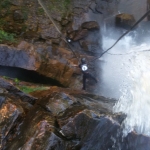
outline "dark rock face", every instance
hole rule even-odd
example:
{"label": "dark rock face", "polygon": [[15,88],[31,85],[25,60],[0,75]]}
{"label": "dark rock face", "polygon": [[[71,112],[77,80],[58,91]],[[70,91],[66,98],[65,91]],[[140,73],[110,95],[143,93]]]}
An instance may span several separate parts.
{"label": "dark rock face", "polygon": [[52,25],[49,25],[49,27],[43,27],[42,25],[41,37],[44,39],[57,38],[61,37],[60,36],[59,32],[58,32],[54,26],[55,25],[50,24]]}
{"label": "dark rock face", "polygon": [[[9,95],[10,91],[9,92],[4,88],[0,88],[0,97],[1,103],[0,114],[0,124],[1,138],[2,140],[0,146],[2,150],[19,149],[26,149],[30,150],[34,149],[41,150],[45,149],[66,150],[80,150],[97,150],[101,149],[120,150],[131,150],[135,149],[140,150],[148,150],[149,148],[150,138],[142,135],[139,135],[133,132],[126,137],[122,139],[122,129],[120,124],[117,119],[118,114],[112,114],[112,108],[116,100],[111,99],[107,99],[103,97],[98,96],[79,91],[72,91],[72,90],[54,87],[51,87],[50,90],[41,91],[32,93],[32,96],[38,98],[38,99],[34,105],[30,106],[25,102],[23,102],[23,95],[20,99],[13,96]],[[121,114],[118,115],[121,117]]]}
{"label": "dark rock face", "polygon": [[74,38],[73,36],[73,41],[77,41],[87,36],[88,34],[88,30],[86,29],[80,29],[82,30],[78,30],[75,34]]}
{"label": "dark rock face", "polygon": [[129,14],[120,14],[116,16],[116,21],[115,19],[116,23],[116,26],[121,27],[127,29],[131,28],[134,24],[135,22],[134,16]]}
{"label": "dark rock face", "polygon": [[13,16],[14,21],[21,22],[23,22],[24,18],[22,13],[21,10],[15,10]]}
{"label": "dark rock face", "polygon": [[[12,96],[14,96],[18,98],[22,99],[23,102],[27,102],[31,104],[34,104],[36,100],[36,98],[26,94],[21,91],[10,83],[9,83],[4,79],[0,77],[0,87],[1,87],[7,91],[6,93],[7,93]],[[5,93],[1,93],[1,95],[7,95]],[[1,100],[1,104],[3,101],[3,97]]]}
{"label": "dark rock face", "polygon": [[28,53],[23,50],[16,50],[7,46],[0,46],[0,54],[1,52],[0,59],[0,64],[4,66],[11,66],[23,68],[29,69],[33,69],[33,71],[36,67],[36,58],[33,57],[35,56],[32,56]]}
{"label": "dark rock face", "polygon": [[126,138],[125,137],[124,143],[122,147],[122,149],[126,150],[130,150],[134,149],[139,150],[148,150],[150,146],[150,138],[142,135],[139,135],[133,132],[131,132],[131,134],[130,132]]}
{"label": "dark rock face", "polygon": [[70,59],[70,63],[72,62],[73,54],[67,50],[63,48],[55,48],[55,50],[53,50],[49,47],[46,47],[46,48],[42,46],[36,47],[35,46],[24,41],[18,45],[18,49],[16,48],[11,48],[7,46],[1,45],[0,48],[1,55],[0,58],[0,63],[2,66],[6,66],[17,67],[29,70],[33,70],[41,74],[51,78],[59,81],[62,85],[67,86],[71,83],[70,82],[74,69],[70,67],[68,61],[67,63],[67,59]]}
{"label": "dark rock face", "polygon": [[[5,98],[0,110],[1,114],[1,120],[0,124],[3,124],[5,120],[5,130],[3,130],[2,136],[4,139],[1,147],[3,150],[16,149],[26,149],[30,150],[34,149],[41,150],[49,149],[62,150],[78,149],[85,150],[97,150],[101,149],[120,150],[130,150],[134,149],[141,150],[148,150],[150,138],[145,136],[134,133],[130,133],[126,138],[122,138],[122,134],[121,127],[118,121],[112,119],[111,109],[114,104],[115,100],[109,99],[102,97],[85,93],[78,91],[73,91],[65,89],[59,88],[54,87],[47,91],[35,92],[31,95],[38,98],[35,105],[31,107],[27,111],[21,106],[25,105],[18,101],[14,102],[10,99]],[[6,92],[5,96],[3,95],[4,98],[7,94]]]}
{"label": "dark rock face", "polygon": [[91,21],[89,22],[84,22],[81,26],[82,28],[90,30],[95,29],[99,29],[99,24],[95,21]]}
{"label": "dark rock face", "polygon": [[119,1],[113,0],[96,0],[96,4],[97,4],[95,8],[98,13],[102,13],[103,15],[107,17],[114,14],[117,10],[118,2]]}

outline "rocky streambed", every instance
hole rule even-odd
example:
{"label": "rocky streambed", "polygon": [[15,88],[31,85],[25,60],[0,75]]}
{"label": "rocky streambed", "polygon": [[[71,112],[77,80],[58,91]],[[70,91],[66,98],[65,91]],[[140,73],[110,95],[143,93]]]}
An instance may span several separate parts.
{"label": "rocky streambed", "polygon": [[78,90],[73,90],[66,88],[61,88],[52,86],[45,90],[34,92],[29,95],[26,94],[17,89],[13,84],[1,78],[0,83],[1,88],[0,89],[0,119],[1,143],[0,145],[2,150],[18,150],[22,149],[27,150],[31,150],[35,149],[40,150],[83,150],[100,150],[98,149],[107,150],[130,150],[134,149],[139,150],[148,150],[150,145],[150,138],[143,135],[136,134],[135,132],[131,132],[127,137],[122,137],[122,128],[121,123],[124,119],[126,115],[120,114],[112,114],[112,108],[116,101],[117,100],[112,99],[108,99],[104,97],[99,96]]}

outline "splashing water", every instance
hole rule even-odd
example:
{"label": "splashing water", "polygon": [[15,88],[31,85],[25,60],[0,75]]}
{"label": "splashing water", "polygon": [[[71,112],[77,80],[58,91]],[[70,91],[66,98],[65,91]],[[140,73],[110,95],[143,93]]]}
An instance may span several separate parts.
{"label": "splashing water", "polygon": [[[125,137],[129,132],[134,130],[138,133],[144,134],[150,136],[150,80],[150,51],[144,51],[150,49],[150,44],[146,43],[142,44],[138,46],[136,44],[131,36],[125,36],[109,53],[114,54],[112,53],[119,54],[126,54],[124,55],[113,55],[107,54],[101,59],[105,62],[102,66],[102,74],[101,79],[103,82],[104,86],[106,85],[104,96],[114,97],[119,99],[115,106],[113,107],[114,112],[121,112],[126,114],[127,116],[122,125],[124,128],[123,132]],[[109,46],[114,43],[115,39],[106,37],[103,40],[103,44]],[[110,88],[113,87],[113,90]],[[103,48],[106,49],[108,48]]]}
{"label": "splashing water", "polygon": [[144,134],[150,136],[150,115],[149,117],[150,111],[150,52],[145,52],[141,53],[138,53],[134,55],[130,61],[130,65],[128,73],[128,80],[129,82],[125,84],[129,84],[128,89],[123,88],[124,86],[122,88],[122,94],[117,104],[115,105],[114,110],[116,112],[122,112],[126,114],[127,116],[123,123],[124,127],[124,134],[125,136],[130,132],[134,130],[139,133]]}

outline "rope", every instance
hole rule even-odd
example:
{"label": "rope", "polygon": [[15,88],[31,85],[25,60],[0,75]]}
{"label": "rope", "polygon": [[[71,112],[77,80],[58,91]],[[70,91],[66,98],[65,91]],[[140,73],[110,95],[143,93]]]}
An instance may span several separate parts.
{"label": "rope", "polygon": [[136,24],[139,24],[150,12],[150,10],[148,10],[135,24],[121,36],[119,38],[111,47],[106,50],[98,57],[90,61],[94,61],[100,58],[111,49],[125,36],[127,34],[136,26],[138,25]]}
{"label": "rope", "polygon": [[68,45],[70,49],[76,58],[79,59],[80,57],[80,55],[77,55],[74,51],[71,46],[67,41],[65,37],[60,30],[51,16],[50,13],[46,8],[46,7],[41,0],[38,0],[39,3],[47,15],[54,26],[58,32],[61,36],[62,40],[64,40]]}

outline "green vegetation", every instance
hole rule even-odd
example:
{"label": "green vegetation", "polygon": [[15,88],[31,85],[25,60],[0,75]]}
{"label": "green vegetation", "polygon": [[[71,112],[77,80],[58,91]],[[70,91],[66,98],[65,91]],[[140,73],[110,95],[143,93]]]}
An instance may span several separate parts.
{"label": "green vegetation", "polygon": [[9,14],[10,14],[10,7],[11,5],[10,0],[0,0],[0,16],[3,17]]}
{"label": "green vegetation", "polygon": [[28,19],[29,10],[28,9],[26,6],[21,6],[21,11],[23,15],[23,19],[26,20]]}
{"label": "green vegetation", "polygon": [[0,30],[0,43],[7,42],[15,42],[15,38],[13,37],[16,35],[8,33],[2,30]]}
{"label": "green vegetation", "polygon": [[37,15],[38,14],[39,15],[43,15],[45,13],[42,7],[41,7],[39,8],[38,9]]}
{"label": "green vegetation", "polygon": [[48,9],[52,11],[60,11],[58,12],[64,13],[69,10],[69,7],[71,0],[51,0],[51,4],[50,4]]}
{"label": "green vegetation", "polygon": [[0,3],[0,7],[3,8],[8,8],[9,5],[10,7],[10,0],[1,0]]}
{"label": "green vegetation", "polygon": [[26,86],[22,86],[18,88],[25,93],[30,93],[36,91],[45,90],[49,88],[45,87],[32,87]]}
{"label": "green vegetation", "polygon": [[16,84],[19,84],[20,80],[19,82],[19,79],[15,78],[14,81]]}

